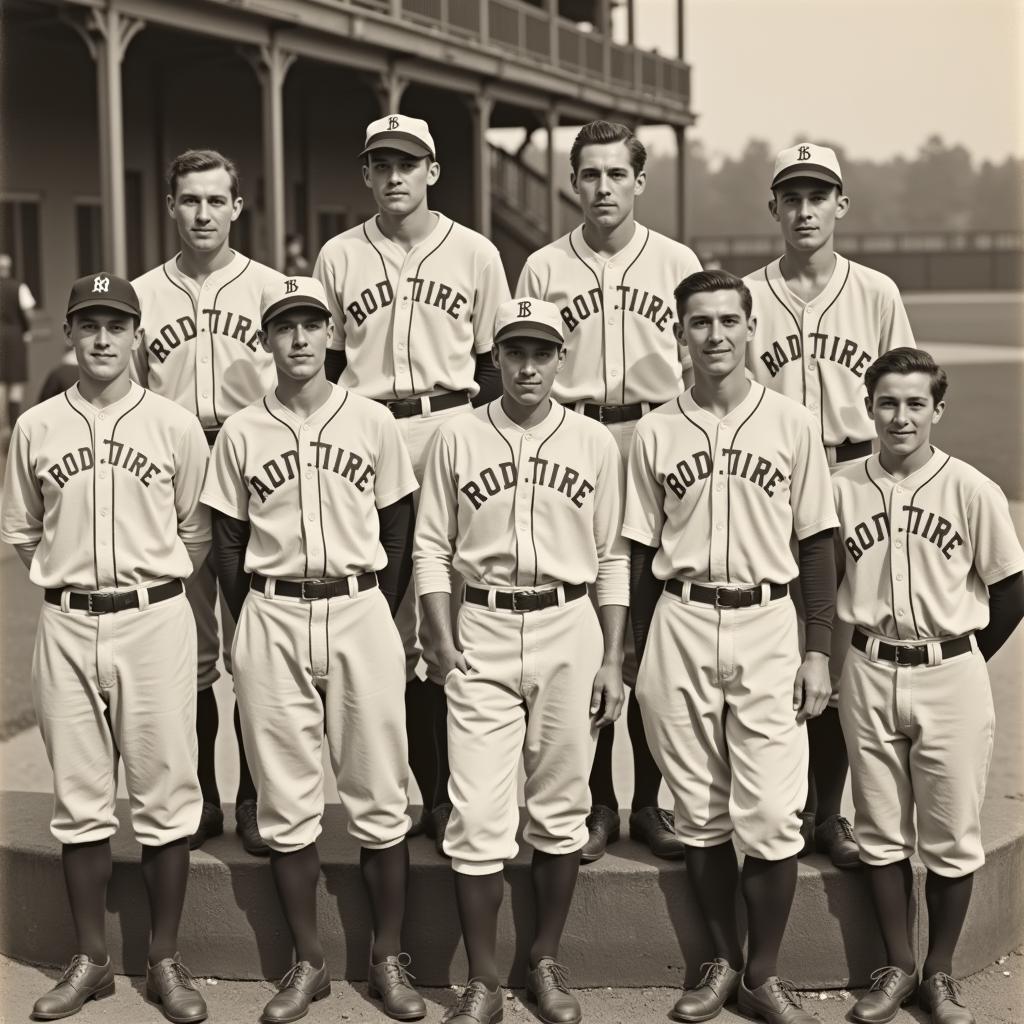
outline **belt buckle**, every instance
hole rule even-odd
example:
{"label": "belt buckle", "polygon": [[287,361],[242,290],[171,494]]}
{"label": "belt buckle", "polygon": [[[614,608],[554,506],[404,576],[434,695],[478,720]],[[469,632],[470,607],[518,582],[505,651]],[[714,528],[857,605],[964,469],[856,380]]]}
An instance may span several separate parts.
{"label": "belt buckle", "polygon": [[321,579],[316,579],[312,580],[302,580],[300,598],[303,600],[310,601],[319,599],[323,595],[307,592],[307,585],[318,586],[322,586],[324,581]]}
{"label": "belt buckle", "polygon": [[611,407],[606,405],[598,405],[598,420],[603,424],[610,422],[606,418],[606,411]]}
{"label": "belt buckle", "polygon": [[87,595],[87,613],[91,615],[98,615],[113,611],[113,595],[111,594],[96,592],[89,592]]}
{"label": "belt buckle", "polygon": [[513,591],[511,595],[512,599],[512,610],[515,612],[522,612],[524,613],[535,609],[528,606],[519,607],[519,599],[522,598],[527,600],[536,598],[537,592],[532,589],[527,591]]}
{"label": "belt buckle", "polygon": [[[895,651],[895,665],[910,667],[916,663],[908,657],[915,651],[914,647],[904,644],[894,645]],[[907,660],[903,660],[906,656]]]}
{"label": "belt buckle", "polygon": [[734,598],[734,603],[723,602],[723,595],[729,595],[734,594],[733,588],[715,587],[715,599],[714,606],[719,609],[734,609],[739,607],[738,600]]}
{"label": "belt buckle", "polygon": [[102,614],[102,609],[94,606],[94,598],[98,599],[102,597],[102,595],[95,592],[89,592],[87,595],[87,613],[91,615],[97,615]]}

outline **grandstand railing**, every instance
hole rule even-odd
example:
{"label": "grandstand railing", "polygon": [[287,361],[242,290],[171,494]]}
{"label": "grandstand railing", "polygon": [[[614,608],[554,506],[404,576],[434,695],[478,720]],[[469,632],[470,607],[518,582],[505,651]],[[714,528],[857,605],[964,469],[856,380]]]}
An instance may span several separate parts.
{"label": "grandstand railing", "polygon": [[495,199],[512,209],[536,232],[541,245],[568,232],[580,222],[580,208],[574,197],[559,189],[557,223],[552,227],[548,225],[548,184],[546,176],[532,168],[519,158],[498,146],[490,145],[490,162],[492,193]]}

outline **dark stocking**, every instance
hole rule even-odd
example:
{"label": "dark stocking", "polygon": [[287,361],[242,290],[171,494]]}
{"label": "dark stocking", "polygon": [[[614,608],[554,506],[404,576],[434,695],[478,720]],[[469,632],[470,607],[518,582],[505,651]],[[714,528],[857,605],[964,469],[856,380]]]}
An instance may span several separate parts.
{"label": "dark stocking", "polygon": [[271,862],[274,878],[287,922],[292,933],[297,961],[309,961],[315,968],[323,964],[323,953],[317,930],[316,893],[320,869],[318,851],[314,842],[297,851],[288,853],[271,851]]}
{"label": "dark stocking", "polygon": [[908,858],[897,862],[880,866],[865,865],[865,869],[870,887],[873,901],[887,955],[887,963],[910,974],[915,968],[915,957],[911,942],[909,912],[913,881],[911,865]]}
{"label": "dark stocking", "polygon": [[953,954],[965,920],[972,893],[974,874],[957,877],[941,876],[929,871],[926,880],[926,899],[929,917],[929,947],[923,970],[923,977],[927,978],[938,972],[951,974]]}
{"label": "dark stocking", "polygon": [[712,847],[699,847],[687,846],[685,852],[686,866],[691,885],[711,936],[715,955],[726,959],[735,971],[743,966],[743,955],[738,933],[736,915],[736,897],[739,875],[734,845],[730,840]]}
{"label": "dark stocking", "polygon": [[848,771],[848,760],[844,738],[837,709],[829,706],[821,715],[807,721],[810,756],[808,798],[806,810],[815,813],[816,824],[820,824],[829,818],[840,813],[842,797]]}
{"label": "dark stocking", "polygon": [[498,985],[496,958],[496,936],[498,913],[502,901],[504,885],[503,873],[498,871],[487,875],[469,875],[454,871],[457,905],[467,954],[470,979],[481,979],[491,990]]}
{"label": "dark stocking", "polygon": [[629,698],[626,717],[632,747],[634,768],[634,792],[631,810],[636,811],[646,807],[657,807],[662,776],[649,747],[643,723],[640,705],[633,690]]}
{"label": "dark stocking", "polygon": [[112,862],[109,840],[74,844],[63,844],[62,849],[62,862],[68,896],[77,939],[77,951],[85,953],[93,963],[105,964],[108,958],[105,935],[105,911],[107,887],[111,876]]}
{"label": "dark stocking", "polygon": [[609,725],[599,731],[594,759],[589,781],[592,805],[603,805],[618,811],[618,803],[614,787],[612,767],[612,753],[614,738],[614,725]]}
{"label": "dark stocking", "polygon": [[534,893],[536,917],[536,932],[530,953],[530,962],[533,968],[543,956],[557,959],[560,941],[572,900],[580,864],[580,855],[578,851],[568,854],[556,855],[534,850],[531,871]]}
{"label": "dark stocking", "polygon": [[188,878],[190,855],[187,837],[161,846],[146,846],[142,847],[141,868],[149,901],[151,924],[151,936],[149,950],[149,963],[154,964],[165,958],[174,956],[178,948],[177,938]]}
{"label": "dark stocking", "polygon": [[405,908],[409,860],[407,842],[403,839],[402,843],[383,849],[361,848],[360,863],[363,877],[369,896],[373,926],[373,945],[371,951],[372,963],[381,963],[388,955],[398,955],[401,951],[401,934]]}
{"label": "dark stocking", "polygon": [[220,805],[220,796],[216,779],[215,751],[219,720],[218,708],[213,687],[208,687],[197,692],[196,711],[196,728],[198,747],[198,776],[204,802]]}
{"label": "dark stocking", "polygon": [[778,861],[768,861],[749,855],[745,859],[742,874],[742,887],[747,909],[748,927],[748,957],[745,977],[749,989],[761,986],[770,977],[777,974],[777,960],[795,892],[797,876],[797,859],[795,855]]}
{"label": "dark stocking", "polygon": [[422,682],[414,678],[407,681],[405,693],[406,728],[408,740],[408,760],[414,778],[421,792],[424,810],[432,810],[437,774],[433,719],[433,689],[441,689],[431,682]]}
{"label": "dark stocking", "polygon": [[257,796],[255,784],[248,766],[241,727],[239,707],[236,702],[233,715],[235,736],[237,743],[239,763],[239,781],[236,796],[236,806],[246,800],[255,800]]}
{"label": "dark stocking", "polygon": [[436,781],[433,806],[436,807],[444,803],[450,803],[448,788],[450,773],[448,755],[447,722],[447,701],[443,687],[430,684],[433,703],[433,733],[436,763]]}

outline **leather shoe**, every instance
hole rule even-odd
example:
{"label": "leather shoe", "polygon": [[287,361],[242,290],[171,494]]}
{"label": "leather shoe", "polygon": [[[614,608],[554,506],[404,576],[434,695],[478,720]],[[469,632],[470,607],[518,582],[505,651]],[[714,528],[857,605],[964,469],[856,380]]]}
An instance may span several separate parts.
{"label": "leather shoe", "polygon": [[434,839],[435,849],[441,856],[448,857],[443,848],[446,829],[453,810],[452,803],[445,802],[436,806],[430,813],[430,823],[427,832]]}
{"label": "leather shoe", "polygon": [[933,1024],[975,1024],[975,1017],[964,1003],[959,983],[947,974],[939,972],[922,981],[918,994],[918,1004],[924,1010],[930,1013]]}
{"label": "leather shoe", "polygon": [[75,954],[57,984],[35,1002],[31,1016],[33,1020],[44,1021],[58,1020],[78,1012],[88,999],[102,999],[113,995],[115,990],[114,973],[109,957],[105,964],[95,964],[84,954]]}
{"label": "leather shoe", "polygon": [[265,1005],[260,1019],[263,1024],[289,1024],[306,1016],[310,1003],[324,998],[331,993],[331,982],[327,971],[326,962],[319,968],[314,968],[309,961],[301,961],[293,965],[279,983],[279,990]]}
{"label": "leather shoe", "polygon": [[146,998],[151,1002],[159,1005],[165,1018],[175,1024],[192,1024],[206,1019],[208,1012],[205,1000],[197,988],[196,980],[182,963],[177,955],[162,959],[155,964],[147,964],[146,985]]}
{"label": "leather shoe", "polygon": [[591,863],[601,858],[604,854],[608,845],[617,841],[620,837],[620,819],[618,811],[604,805],[593,805],[586,819],[589,836],[581,851],[581,863]]}
{"label": "leather shoe", "polygon": [[871,976],[872,983],[867,993],[856,1002],[850,1013],[850,1019],[858,1024],[884,1024],[893,1020],[901,1006],[913,999],[917,992],[917,979],[916,972],[909,974],[894,966],[887,966],[874,971]]}
{"label": "leather shoe", "polygon": [[542,957],[535,968],[528,972],[526,984],[526,992],[528,1001],[536,1004],[538,1017],[545,1024],[577,1024],[583,1019],[579,1003],[569,989],[567,969],[550,957]]}
{"label": "leather shoe", "polygon": [[800,834],[803,841],[803,845],[797,856],[801,858],[811,854],[815,851],[815,816],[814,812],[801,812],[801,819]]}
{"label": "leather shoe", "polygon": [[738,994],[738,1008],[744,1015],[762,1020],[768,1024],[818,1024],[817,1019],[803,1010],[798,995],[792,983],[773,975],[762,985],[752,990],[747,988],[745,980],[741,978]]}
{"label": "leather shoe", "polygon": [[413,822],[407,834],[407,838],[412,838],[421,835],[429,835],[430,810],[423,806],[419,818]]}
{"label": "leather shoe", "polygon": [[241,838],[242,844],[247,853],[253,856],[269,856],[271,852],[270,848],[264,841],[258,829],[257,818],[257,804],[255,799],[246,799],[237,804],[235,810],[235,816],[236,822],[235,831]]}
{"label": "leather shoe", "polygon": [[456,1001],[455,1005],[446,1012],[443,1018],[444,1024],[498,1024],[503,1018],[504,995],[500,986],[493,990],[489,990],[484,982],[478,979],[471,979]]}
{"label": "leather shoe", "polygon": [[704,973],[698,985],[693,989],[685,992],[675,1004],[669,1015],[674,1020],[684,1022],[704,1022],[713,1019],[727,1003],[735,1001],[741,978],[742,972],[732,969],[724,958],[715,958],[713,961],[703,964]]}
{"label": "leather shoe", "polygon": [[412,985],[413,977],[407,970],[412,958],[406,953],[388,956],[380,963],[370,965],[368,990],[371,997],[381,999],[384,1005],[384,1012],[393,1019],[401,1021],[419,1020],[426,1015],[426,1003]]}
{"label": "leather shoe", "polygon": [[629,820],[630,837],[646,846],[657,856],[664,859],[679,859],[685,856],[685,844],[675,835],[674,816],[672,812],[656,807],[646,807],[631,813]]}
{"label": "leather shoe", "polygon": [[840,815],[834,815],[815,827],[814,832],[815,847],[820,852],[827,853],[835,867],[842,869],[860,868],[859,848],[854,838],[852,826],[846,818]]}
{"label": "leather shoe", "polygon": [[211,802],[204,801],[199,825],[197,830],[189,839],[189,850],[199,849],[208,839],[221,835],[223,831],[224,814],[219,805]]}

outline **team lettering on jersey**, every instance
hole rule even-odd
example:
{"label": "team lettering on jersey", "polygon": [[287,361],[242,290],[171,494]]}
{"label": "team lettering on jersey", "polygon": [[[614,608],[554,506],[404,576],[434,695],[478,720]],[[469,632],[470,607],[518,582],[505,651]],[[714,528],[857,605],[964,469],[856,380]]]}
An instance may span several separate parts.
{"label": "team lettering on jersey", "polygon": [[[920,537],[938,548],[947,560],[951,560],[956,549],[965,543],[963,536],[951,520],[942,515],[914,505],[903,505],[900,510],[907,513],[906,533]],[[880,511],[868,519],[855,524],[850,532],[843,538],[845,547],[855,562],[877,543],[887,541],[891,534],[888,514]]]}
{"label": "team lettering on jersey", "polygon": [[[424,278],[413,276],[405,279],[410,286],[412,301],[444,310],[453,320],[458,320],[469,300],[467,296],[456,288],[445,283]],[[388,280],[382,280],[362,290],[356,298],[345,305],[345,313],[358,325],[362,325],[368,317],[391,306],[394,300],[393,288]]]}
{"label": "team lettering on jersey", "polygon": [[[856,342],[850,339],[818,332],[810,332],[808,336],[812,355],[817,358],[824,359],[847,368],[858,378],[862,378],[865,370],[875,357]],[[760,359],[773,379],[788,362],[800,360],[803,354],[803,344],[799,334],[788,334],[784,340],[773,342],[769,350],[760,354]]]}
{"label": "team lettering on jersey", "polygon": [[[255,354],[259,349],[259,325],[243,314],[216,308],[205,308],[200,311],[200,319],[205,318],[206,328],[211,336],[219,335],[229,340],[240,342]],[[147,349],[153,358],[162,363],[183,344],[195,340],[197,336],[196,320],[188,314],[160,327],[152,338],[147,339]]]}
{"label": "team lettering on jersey", "polygon": [[[102,443],[108,453],[99,461],[121,470],[137,478],[145,487],[149,487],[151,482],[160,472],[160,468],[149,456],[133,447],[110,439],[103,439]],[[72,477],[81,472],[87,472],[94,469],[94,458],[92,449],[88,447],[80,447],[76,450],[70,451],[57,459],[45,470],[57,486],[63,489]]]}
{"label": "team lettering on jersey", "polygon": [[[643,289],[620,284],[615,286],[620,300],[616,308],[652,322],[660,332],[664,333],[674,318],[673,303]],[[603,315],[602,288],[595,287],[573,297],[559,310],[569,332],[574,331],[593,315]]]}
{"label": "team lettering on jersey", "polygon": [[[365,493],[371,485],[376,469],[366,456],[326,442],[312,440],[308,445],[311,461],[307,461],[307,466],[332,473],[347,481],[359,491]],[[263,503],[276,491],[284,485],[297,479],[299,472],[299,452],[293,449],[285,451],[263,463],[261,476],[254,474],[246,479],[246,484],[250,492]]]}
{"label": "team lettering on jersey", "polygon": [[[785,478],[785,474],[775,467],[769,459],[738,448],[722,448],[721,453],[725,458],[725,471],[728,475],[739,477],[759,487],[770,497],[774,497],[777,485]],[[712,472],[712,463],[708,451],[700,450],[676,463],[673,471],[665,475],[665,486],[678,498],[683,498],[693,484],[708,478]]]}
{"label": "team lettering on jersey", "polygon": [[[586,498],[594,491],[595,485],[578,470],[566,464],[562,464],[536,456],[529,456],[526,460],[532,471],[530,482],[533,486],[546,487],[564,495],[575,507],[583,509]],[[503,461],[496,466],[483,469],[477,476],[460,487],[475,509],[481,508],[488,498],[515,487],[517,476],[517,467],[513,461]]]}

